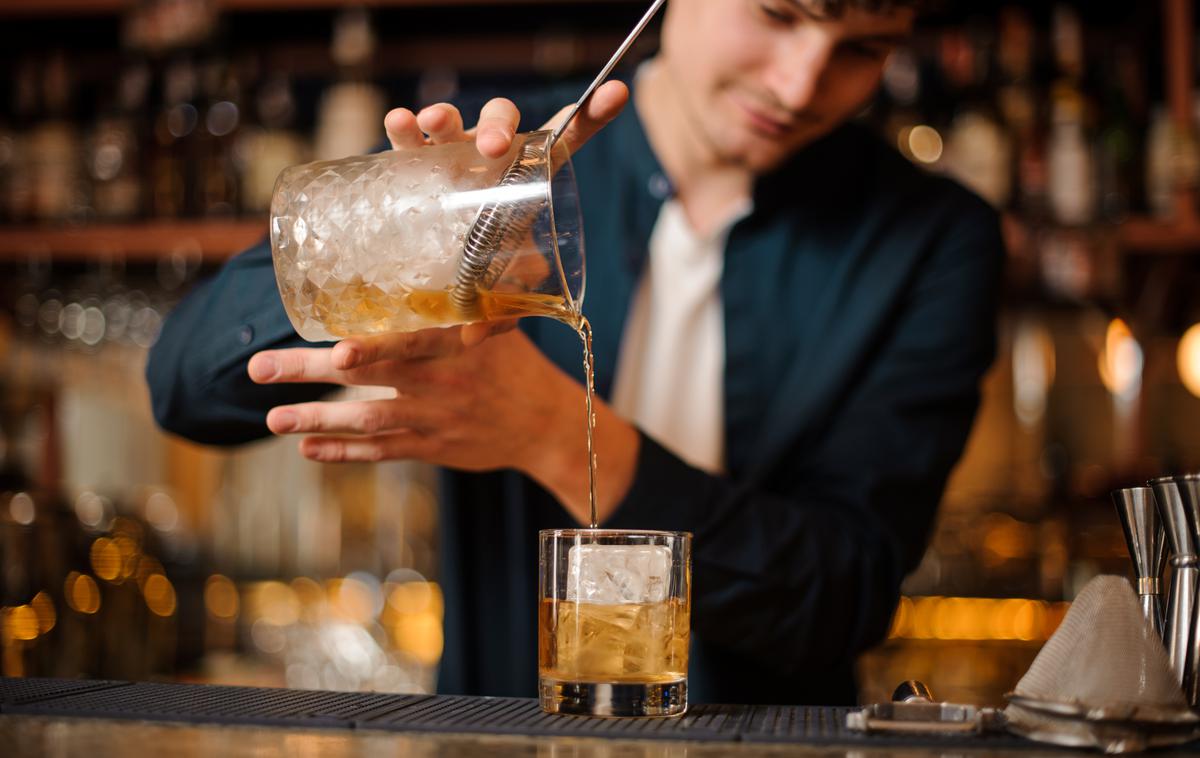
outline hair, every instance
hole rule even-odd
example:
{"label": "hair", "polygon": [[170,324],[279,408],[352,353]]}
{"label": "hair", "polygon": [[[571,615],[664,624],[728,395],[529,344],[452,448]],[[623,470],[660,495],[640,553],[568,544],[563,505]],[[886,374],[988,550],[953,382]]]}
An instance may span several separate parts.
{"label": "hair", "polygon": [[852,8],[872,13],[885,13],[900,8],[913,8],[919,12],[930,9],[937,4],[937,0],[808,0],[805,4],[815,12],[834,18],[841,16],[845,11]]}

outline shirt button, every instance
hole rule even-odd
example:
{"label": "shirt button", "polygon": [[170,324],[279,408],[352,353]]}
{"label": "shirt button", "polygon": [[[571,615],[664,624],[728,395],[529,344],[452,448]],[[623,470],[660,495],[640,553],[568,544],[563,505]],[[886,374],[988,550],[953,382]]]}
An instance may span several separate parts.
{"label": "shirt button", "polygon": [[661,173],[656,172],[648,179],[648,189],[651,195],[657,199],[664,200],[670,197],[673,193],[673,188],[668,178]]}
{"label": "shirt button", "polygon": [[238,338],[242,345],[248,345],[253,341],[254,335],[254,331],[252,327],[248,325],[244,325],[239,331]]}

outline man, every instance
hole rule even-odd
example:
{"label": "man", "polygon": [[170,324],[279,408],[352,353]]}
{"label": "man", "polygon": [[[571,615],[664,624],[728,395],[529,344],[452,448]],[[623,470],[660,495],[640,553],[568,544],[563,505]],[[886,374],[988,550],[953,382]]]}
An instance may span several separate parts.
{"label": "man", "polygon": [[[672,0],[664,18],[661,51],[634,80],[631,108],[619,81],[601,88],[568,135],[575,157],[589,251],[587,315],[595,328],[596,366],[600,520],[613,527],[693,531],[692,702],[852,703],[854,657],[884,636],[904,576],[919,562],[946,477],[964,445],[978,402],[978,384],[994,353],[994,310],[1003,250],[994,213],[960,186],[919,171],[850,119],[872,97],[891,48],[911,31],[915,11],[903,2],[784,0]],[[534,695],[536,678],[536,531],[586,522],[588,504],[579,341],[570,329],[547,319],[525,319],[519,331],[477,326],[345,341],[333,347],[302,348],[282,311],[265,245],[232,261],[216,279],[199,287],[171,316],[148,367],[157,418],[168,429],[205,442],[234,443],[274,433],[299,435],[302,454],[323,461],[419,459],[443,466],[440,579],[446,591],[446,642],[438,688],[444,692]],[[473,138],[483,154],[503,154],[517,127],[519,110],[506,100],[485,105],[473,136],[450,105],[389,113],[384,124],[394,147]],[[396,399],[334,404],[319,400],[333,384],[395,386]]]}

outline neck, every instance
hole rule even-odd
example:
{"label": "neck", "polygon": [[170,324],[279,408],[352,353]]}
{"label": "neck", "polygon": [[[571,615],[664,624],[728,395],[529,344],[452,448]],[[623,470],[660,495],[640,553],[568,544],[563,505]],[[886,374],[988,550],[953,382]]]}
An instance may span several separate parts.
{"label": "neck", "polygon": [[723,159],[699,128],[698,115],[691,112],[678,87],[672,86],[669,65],[656,58],[645,65],[635,89],[635,106],[646,131],[649,142],[676,191],[676,197],[694,229],[702,234],[717,227],[750,197],[754,176],[749,169]]}

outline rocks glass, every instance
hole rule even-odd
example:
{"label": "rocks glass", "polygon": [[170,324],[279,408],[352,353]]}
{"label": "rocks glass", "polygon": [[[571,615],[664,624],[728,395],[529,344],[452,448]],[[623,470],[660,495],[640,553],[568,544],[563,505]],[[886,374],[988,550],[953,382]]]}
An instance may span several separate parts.
{"label": "rocks glass", "polygon": [[690,533],[675,532],[591,529],[543,530],[539,534],[539,692],[542,707],[546,712],[596,716],[672,716],[684,713],[687,706],[687,670],[690,629]]}

